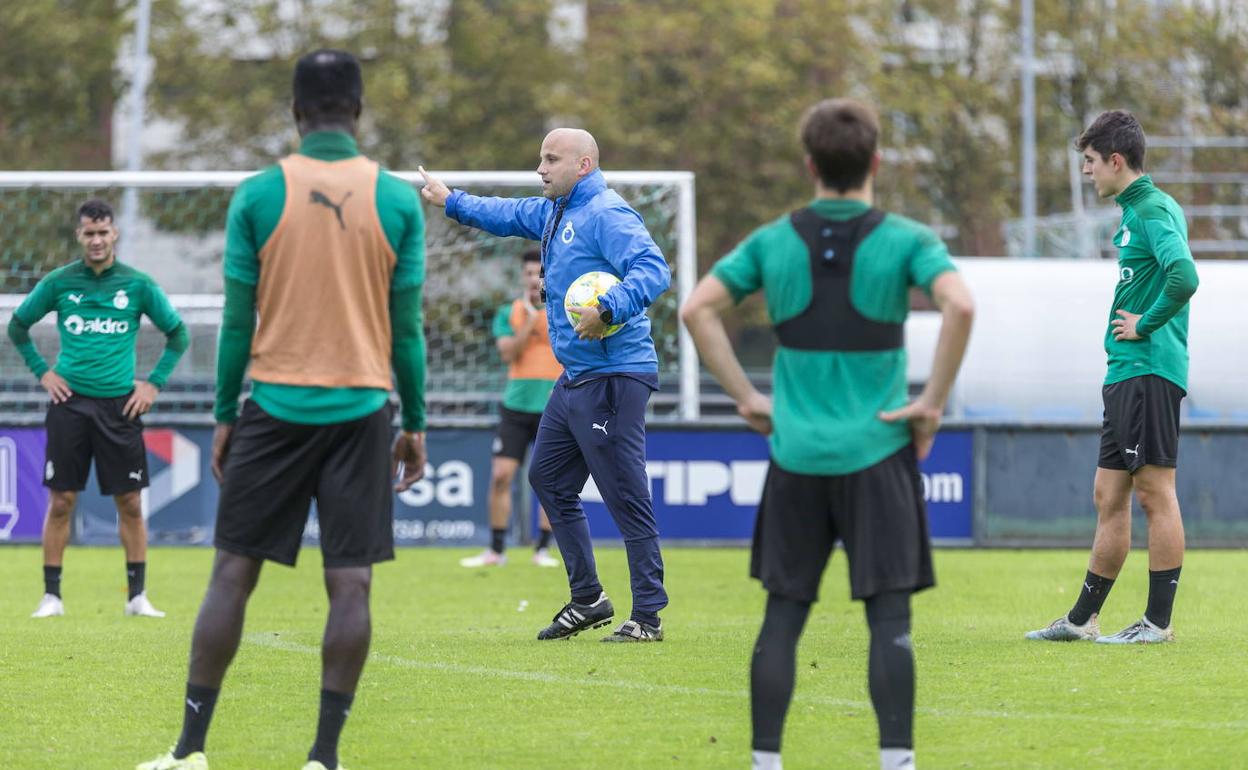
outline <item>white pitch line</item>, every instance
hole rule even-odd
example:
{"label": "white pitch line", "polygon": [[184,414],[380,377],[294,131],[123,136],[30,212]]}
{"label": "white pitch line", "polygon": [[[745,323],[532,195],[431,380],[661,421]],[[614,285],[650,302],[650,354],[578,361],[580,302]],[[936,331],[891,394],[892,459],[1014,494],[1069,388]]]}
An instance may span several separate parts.
{"label": "white pitch line", "polygon": [[[381,653],[370,653],[369,661],[399,668],[563,685],[586,686],[703,697],[709,696],[748,700],[751,694],[746,690],[729,690],[647,682],[575,677],[549,673],[500,669],[442,661],[422,661]],[[943,718],[959,718],[1086,722],[1086,715],[1059,713],[1037,713],[968,709],[955,709],[916,707],[916,713]],[[1172,719],[1144,719],[1136,717],[1102,715],[1096,718],[1099,724],[1118,724],[1124,726],[1236,731],[1248,730],[1248,720],[1224,722]],[[282,640],[268,633],[250,633],[243,638],[247,643],[283,651],[319,656],[322,650],[318,647]],[[793,702],[866,710],[873,708],[869,702],[797,693]]]}

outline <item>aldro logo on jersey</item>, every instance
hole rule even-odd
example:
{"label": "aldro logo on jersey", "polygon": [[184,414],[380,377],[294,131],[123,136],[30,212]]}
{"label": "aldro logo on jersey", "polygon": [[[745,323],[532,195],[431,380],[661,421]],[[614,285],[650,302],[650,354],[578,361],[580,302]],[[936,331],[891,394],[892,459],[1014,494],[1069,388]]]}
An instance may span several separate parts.
{"label": "aldro logo on jersey", "polygon": [[130,326],[128,321],[105,318],[84,319],[76,313],[63,320],[64,329],[71,334],[77,336],[84,333],[99,334],[123,334],[129,331]]}

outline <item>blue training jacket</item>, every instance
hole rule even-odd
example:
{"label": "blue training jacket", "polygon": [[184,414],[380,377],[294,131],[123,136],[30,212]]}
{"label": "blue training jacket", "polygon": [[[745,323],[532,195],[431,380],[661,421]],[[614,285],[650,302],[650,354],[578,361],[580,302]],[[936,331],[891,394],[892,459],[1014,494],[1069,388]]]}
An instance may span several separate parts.
{"label": "blue training jacket", "polygon": [[[671,274],[665,258],[648,232],[640,215],[606,184],[601,171],[596,170],[579,181],[568,195],[553,202],[543,197],[507,198],[474,196],[455,189],[444,205],[447,217],[500,236],[518,236],[543,242],[542,261],[545,278],[547,320],[554,354],[572,381],[588,375],[619,372],[658,373],[658,359],[645,309],[670,286]],[[625,324],[617,333],[600,340],[580,340],[564,311],[564,296],[575,279],[590,271],[610,272],[623,281],[600,298],[600,306],[611,309],[614,324]],[[561,208],[557,232],[549,233]]]}

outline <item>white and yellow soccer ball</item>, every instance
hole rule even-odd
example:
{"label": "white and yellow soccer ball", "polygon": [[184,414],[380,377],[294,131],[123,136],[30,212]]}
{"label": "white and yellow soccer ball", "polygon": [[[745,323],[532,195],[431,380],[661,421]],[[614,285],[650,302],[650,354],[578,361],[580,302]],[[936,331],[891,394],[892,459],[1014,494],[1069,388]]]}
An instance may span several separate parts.
{"label": "white and yellow soccer ball", "polygon": [[[598,306],[598,298],[614,286],[620,283],[620,279],[613,274],[601,271],[592,271],[579,276],[570,286],[564,297],[565,314],[574,329],[579,322],[580,314],[572,312],[571,308],[575,307]],[[609,325],[604,336],[610,336],[622,328],[623,324]]]}

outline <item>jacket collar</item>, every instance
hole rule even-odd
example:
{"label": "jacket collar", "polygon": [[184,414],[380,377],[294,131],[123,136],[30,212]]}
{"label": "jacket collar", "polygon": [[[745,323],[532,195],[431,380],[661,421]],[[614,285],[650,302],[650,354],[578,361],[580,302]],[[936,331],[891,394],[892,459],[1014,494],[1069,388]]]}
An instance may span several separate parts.
{"label": "jacket collar", "polygon": [[596,169],[578,181],[566,198],[566,206],[571,207],[577,207],[585,203],[601,192],[607,189],[607,185],[600,169]]}

